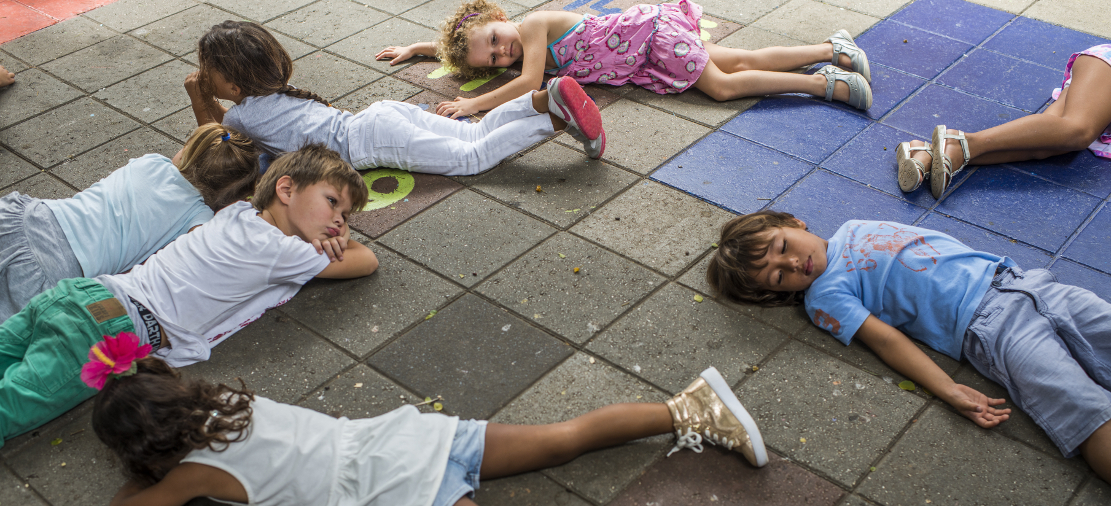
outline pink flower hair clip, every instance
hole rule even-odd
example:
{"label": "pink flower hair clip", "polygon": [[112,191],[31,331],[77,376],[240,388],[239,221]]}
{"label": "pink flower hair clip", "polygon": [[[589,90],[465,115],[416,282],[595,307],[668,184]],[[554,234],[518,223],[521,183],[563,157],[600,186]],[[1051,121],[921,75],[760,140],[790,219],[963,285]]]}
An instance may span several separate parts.
{"label": "pink flower hair clip", "polygon": [[136,334],[129,332],[121,332],[116,337],[104,336],[104,340],[94,345],[90,350],[88,355],[89,361],[82,367],[81,378],[90,387],[101,390],[109,377],[118,378],[135,374],[137,370],[136,361],[149,355],[153,348],[148,344],[140,345],[140,339]]}

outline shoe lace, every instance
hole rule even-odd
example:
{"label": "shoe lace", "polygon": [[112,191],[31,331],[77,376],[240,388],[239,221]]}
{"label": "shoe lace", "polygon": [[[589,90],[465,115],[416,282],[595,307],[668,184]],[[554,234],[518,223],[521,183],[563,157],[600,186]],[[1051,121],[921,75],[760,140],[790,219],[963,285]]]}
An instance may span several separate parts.
{"label": "shoe lace", "polygon": [[707,441],[713,444],[725,447],[728,450],[732,450],[735,442],[727,438],[711,432],[708,428],[704,432],[705,437]]}
{"label": "shoe lace", "polygon": [[670,455],[684,448],[688,448],[697,453],[701,453],[703,451],[702,440],[702,436],[697,432],[687,427],[685,434],[680,430],[676,430],[677,440],[673,448],[668,453],[665,457],[670,457]]}

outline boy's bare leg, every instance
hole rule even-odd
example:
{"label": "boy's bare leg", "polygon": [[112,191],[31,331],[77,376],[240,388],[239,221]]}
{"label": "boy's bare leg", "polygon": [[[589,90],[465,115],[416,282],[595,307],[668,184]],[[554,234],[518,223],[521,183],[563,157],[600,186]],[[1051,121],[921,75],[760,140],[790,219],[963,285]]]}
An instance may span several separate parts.
{"label": "boy's bare leg", "polygon": [[1111,422],[1107,422],[1095,431],[1085,442],[1080,445],[1080,452],[1089,465],[1106,483],[1111,484]]}
{"label": "boy's bare leg", "polygon": [[[1082,55],[1073,63],[1073,82],[1044,113],[1031,115],[985,130],[966,134],[972,165],[988,165],[1046,158],[1050,156],[1083,150],[1111,124],[1111,96],[1105,92],[1111,84],[1111,66],[1098,58]],[[959,167],[964,158],[959,142],[951,140],[946,143],[946,151],[953,163],[954,168]],[[930,160],[930,154],[919,151],[914,156],[927,164]],[[921,146],[920,142],[912,141],[911,146]],[[950,128],[949,133],[957,133]]]}
{"label": "boy's bare leg", "polygon": [[663,403],[627,403],[606,406],[565,422],[545,425],[508,425],[492,423],[488,424],[485,438],[485,447],[480,474],[482,479],[491,479],[560,465],[586,452],[607,447],[642,438],[671,432],[674,428],[669,408]]}
{"label": "boy's bare leg", "polygon": [[15,74],[6,70],[1,64],[0,67],[0,88],[5,87],[14,83]]}
{"label": "boy's bare leg", "polygon": [[546,89],[533,93],[532,104],[535,110],[540,113],[547,113],[551,119],[554,130],[559,131],[566,129],[567,124],[563,119],[550,112],[548,106],[548,101],[549,99],[548,92]]}
{"label": "boy's bare leg", "polygon": [[[711,60],[725,73],[733,73],[750,70],[777,71],[781,72],[794,70],[807,65],[832,61],[833,45],[829,43],[812,45],[783,47],[779,46],[750,50],[736,49],[717,45],[706,41],[704,44]],[[852,68],[851,59],[842,53],[838,65],[847,68]]]}

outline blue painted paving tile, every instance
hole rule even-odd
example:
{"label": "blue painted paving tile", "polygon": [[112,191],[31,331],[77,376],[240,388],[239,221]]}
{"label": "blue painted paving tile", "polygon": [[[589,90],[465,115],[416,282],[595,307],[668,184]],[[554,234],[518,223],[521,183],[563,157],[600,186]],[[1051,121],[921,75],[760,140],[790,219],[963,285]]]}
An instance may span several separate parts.
{"label": "blue painted paving tile", "polygon": [[1105,206],[1084,228],[1070,245],[1064,250],[1063,256],[1099,270],[1106,272],[1111,272],[1111,208]]}
{"label": "blue painted paving tile", "polygon": [[1106,301],[1111,301],[1111,275],[1103,273],[1064,259],[1059,259],[1050,269],[1057,277],[1059,282],[1084,288],[1093,292]]}
{"label": "blue painted paving tile", "polygon": [[815,167],[811,164],[723,132],[715,132],[691,147],[654,173],[652,179],[672,186],[735,212],[743,214],[758,211]]}
{"label": "blue painted paving tile", "polygon": [[766,98],[727,123],[720,129],[818,164],[868,125],[871,121],[861,116],[828,106],[823,102],[792,96]]}
{"label": "blue painted paving tile", "polygon": [[1035,62],[1058,70],[1059,79],[1071,54],[1095,45],[1111,43],[1109,40],[1090,35],[1029,18],[1019,17],[1015,21],[982,45],[983,48]]}
{"label": "blue painted paving tile", "polygon": [[872,79],[871,87],[873,95],[873,105],[866,111],[861,111],[843,102],[834,101],[827,104],[850,112],[863,113],[870,118],[877,119],[882,117],[926,83],[924,79],[873,63],[870,67]]}
{"label": "blue painted paving tile", "polygon": [[959,0],[917,0],[890,18],[897,21],[972,44],[979,44],[1016,16],[1012,14]]}
{"label": "blue painted paving tile", "polygon": [[[820,165],[823,168],[907,200],[922,207],[930,207],[936,202],[930,193],[928,180],[915,192],[903,193],[898,186],[897,175],[897,147],[900,142],[914,140],[930,140],[915,137],[881,124],[873,124]],[[957,175],[957,182],[967,176],[968,171],[963,171]]]}
{"label": "blue painted paving tile", "polygon": [[[926,79],[932,79],[973,47],[971,44],[940,36],[903,24],[885,20],[857,38],[856,43],[867,53],[870,63],[883,65],[916,75]],[[874,76],[873,87],[879,83]]]}
{"label": "blue painted paving tile", "polygon": [[1090,214],[1101,201],[1095,197],[1007,168],[985,167],[978,170],[939,203],[938,211],[1049,251],[1056,251]]}
{"label": "blue painted paving tile", "polygon": [[1061,73],[1045,67],[988,51],[979,49],[972,52],[937,79],[938,83],[975,95],[1031,112],[1039,110],[1050,98],[1053,87],[1060,85]]}
{"label": "blue painted paving tile", "polygon": [[911,224],[927,211],[923,208],[862,185],[824,170],[818,170],[808,176],[773,206],[776,211],[789,212],[805,222],[812,233],[824,238],[832,236],[843,223],[850,220],[880,220]]}
{"label": "blue painted paving tile", "polygon": [[902,129],[926,138],[931,138],[935,126],[941,124],[968,132],[976,132],[1011,121],[1026,115],[1023,111],[931,83],[885,119],[883,123]]}
{"label": "blue painted paving tile", "polygon": [[928,229],[942,232],[955,238],[973,249],[1011,258],[1023,269],[1044,268],[1052,258],[1050,253],[973,225],[933,212],[928,215],[918,226]]}
{"label": "blue painted paving tile", "polygon": [[1100,198],[1105,198],[1111,195],[1111,160],[1106,159],[1095,156],[1090,150],[1086,149],[1077,152],[1056,156],[1041,160],[1035,160],[1008,164],[1016,169],[1043,177],[1059,184],[1086,192]]}

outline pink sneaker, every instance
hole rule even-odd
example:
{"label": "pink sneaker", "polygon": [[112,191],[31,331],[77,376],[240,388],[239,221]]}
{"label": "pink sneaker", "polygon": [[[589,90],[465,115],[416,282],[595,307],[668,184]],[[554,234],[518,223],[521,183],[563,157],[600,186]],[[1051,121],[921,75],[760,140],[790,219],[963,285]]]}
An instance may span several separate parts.
{"label": "pink sneaker", "polygon": [[605,138],[599,108],[585,92],[578,83],[568,77],[557,77],[551,79],[548,84],[549,98],[549,111],[568,123],[567,132],[578,132],[585,140],[576,135],[571,135],[583,143],[589,156],[599,158],[604,151]]}

